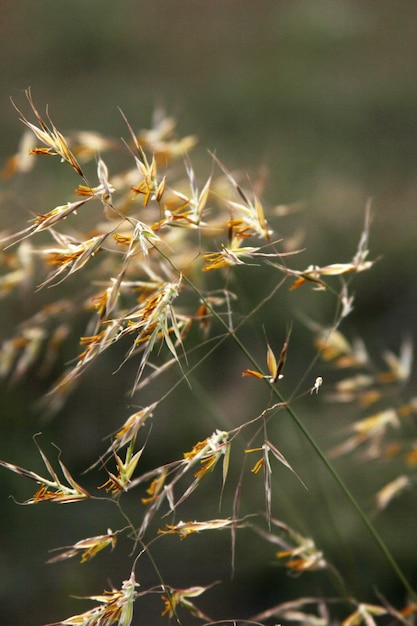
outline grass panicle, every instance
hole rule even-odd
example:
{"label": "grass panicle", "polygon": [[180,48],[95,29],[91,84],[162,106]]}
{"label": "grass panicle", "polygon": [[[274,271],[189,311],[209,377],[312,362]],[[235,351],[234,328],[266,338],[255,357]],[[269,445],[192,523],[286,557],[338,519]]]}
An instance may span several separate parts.
{"label": "grass panicle", "polygon": [[[62,503],[86,507],[110,500],[120,514],[120,528],[110,530],[99,516],[96,534],[75,540],[49,559],[52,566],[74,557],[74,568],[118,551],[120,536],[133,546],[121,585],[88,597],[94,607],[55,624],[106,626],[141,623],[141,614],[154,610],[154,596],[160,598],[159,614],[180,624],[211,623],[301,624],[315,626],[343,626],[389,624],[414,624],[417,594],[371,519],[371,513],[389,512],[392,501],[414,489],[417,459],[416,396],[407,393],[412,369],[412,341],[406,337],[398,353],[383,351],[379,365],[372,360],[363,338],[348,339],[341,327],[353,308],[353,280],[374,266],[369,250],[372,209],[368,205],[358,245],[351,258],[299,269],[300,243],[297,236],[282,239],[280,222],[293,208],[272,206],[260,198],[263,184],[250,184],[242,172],[231,172],[214,153],[209,153],[208,171],[199,179],[189,153],[196,143],[195,136],[178,137],[173,119],[158,112],[150,129],[137,132],[122,112],[127,136],[120,141],[89,131],[61,133],[47,112],[42,116],[27,90],[27,116],[15,105],[25,129],[17,154],[7,163],[4,175],[24,177],[40,157],[57,158],[74,179],[72,200],[36,211],[28,226],[16,225],[16,233],[2,233],[0,294],[4,301],[31,288],[48,296],[37,312],[18,324],[0,346],[0,375],[11,384],[22,384],[34,371],[53,382],[41,406],[50,419],[59,413],[91,369],[99,372],[103,352],[113,361],[113,371],[130,376],[129,416],[113,416],[110,443],[97,443],[101,450],[77,481],[58,455],[59,475],[35,439],[48,477],[3,460],[0,466],[38,484],[37,492],[23,504]],[[300,517],[298,526],[277,503],[277,492],[293,481],[308,495],[312,480],[301,459],[295,460],[277,434],[276,423],[285,416],[292,421],[311,458],[322,464],[349,507],[365,527],[389,570],[403,587],[403,605],[395,607],[379,588],[374,603],[351,594],[349,576],[340,562],[336,567]],[[166,578],[164,564],[151,554],[156,547],[170,545],[180,571],[183,545],[194,540],[200,563],[211,560],[210,545],[199,538],[220,531],[231,537],[231,551],[224,558],[236,575],[239,565],[237,557],[249,532],[258,539],[281,576],[304,577],[300,594],[233,621],[217,613],[216,594],[224,582],[191,580],[185,588]],[[313,361],[296,354],[297,315],[287,323],[287,332],[277,345],[268,310],[282,311],[283,304],[305,289],[334,302],[330,319],[314,321],[301,311],[316,351]],[[215,352],[222,354],[222,370],[235,371],[236,397],[254,394],[264,402],[262,410],[242,417],[242,406],[233,414],[231,401],[219,409],[198,375]],[[374,509],[367,512],[337,470],[338,457],[366,464],[378,459],[394,472],[373,496]],[[304,406],[323,407],[325,401],[352,409],[352,420],[333,449],[324,451],[303,416]],[[169,403],[175,392],[192,398],[194,419],[191,431],[201,433],[191,444],[176,425],[179,409]],[[158,584],[140,587],[142,561],[148,555]],[[306,374],[296,380],[287,379],[287,362],[298,356]],[[247,327],[255,328],[263,338],[258,348],[248,342]],[[159,458],[167,440],[172,440],[177,457]],[[249,281],[258,300],[249,304],[242,289]],[[202,405],[215,424],[210,432],[201,416]],[[360,553],[353,555],[359,568],[366,566]],[[197,606],[207,595],[211,610]],[[62,368],[62,354],[72,355]],[[74,331],[83,328],[75,346]],[[305,592],[311,578],[311,596]]]}

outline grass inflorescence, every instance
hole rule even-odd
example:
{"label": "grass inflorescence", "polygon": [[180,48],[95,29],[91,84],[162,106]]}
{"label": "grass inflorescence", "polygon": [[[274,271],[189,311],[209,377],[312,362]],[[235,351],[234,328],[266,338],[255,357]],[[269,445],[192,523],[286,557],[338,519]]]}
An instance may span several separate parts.
{"label": "grass inflorescence", "polygon": [[[42,474],[4,460],[0,465],[36,483],[35,492],[24,504],[59,503],[84,505],[101,500],[113,502],[120,514],[120,528],[107,528],[102,519],[97,520],[97,532],[60,549],[47,562],[54,564],[75,557],[83,564],[108,550],[117,551],[120,536],[130,540],[132,548],[123,582],[89,597],[94,607],[53,624],[96,626],[139,624],[148,602],[159,596],[158,614],[182,623],[245,623],[327,625],[413,624],[417,607],[414,589],[371,520],[371,516],[390,507],[391,501],[414,485],[413,469],[417,461],[417,438],[412,425],[417,411],[417,397],[403,397],[412,366],[411,340],[405,340],[398,355],[386,350],[378,367],[361,339],[349,340],[340,328],[353,309],[352,283],[358,273],[372,270],[369,246],[372,212],[368,205],[357,247],[349,260],[297,269],[291,266],[301,249],[277,234],[286,207],[266,207],[261,200],[262,181],[251,182],[240,172],[231,172],[215,153],[209,153],[210,171],[199,184],[189,153],[196,143],[195,136],[177,137],[174,120],[158,113],[151,129],[137,133],[122,113],[127,135],[121,142],[94,132],[60,133],[48,113],[41,116],[27,90],[28,116],[16,108],[26,129],[19,152],[10,159],[4,174],[25,176],[37,158],[58,158],[76,177],[73,198],[36,214],[27,226],[2,235],[0,288],[4,297],[36,280],[35,289],[47,289],[48,302],[3,341],[0,351],[0,375],[17,384],[34,370],[52,372],[65,343],[74,350],[72,358],[52,385],[42,403],[42,415],[57,416],[89,370],[100,367],[100,356],[107,352],[114,361],[113,371],[131,374],[129,405],[136,409],[119,422],[114,418],[112,435],[97,458],[90,458],[87,489],[84,474],[76,478],[64,462],[65,446],[51,461],[36,438],[35,442],[47,471]],[[313,458],[317,459],[325,468],[403,588],[403,605],[396,608],[382,590],[376,590],[374,603],[352,594],[343,566],[334,564],[314,538],[285,518],[285,511],[275,505],[275,479],[297,481],[301,491],[309,492],[309,481],[300,458],[295,464],[275,436],[274,422],[282,413],[291,419]],[[296,579],[312,576],[311,593],[288,598],[232,621],[216,611],[216,594],[223,582],[190,580],[188,587],[176,586],[153,555],[154,546],[179,538],[174,556],[181,569],[182,545],[191,536],[222,532],[230,536],[230,553],[223,558],[234,576],[241,536],[250,533],[268,546],[270,558]],[[262,410],[240,420],[240,415],[212,408],[213,429],[182,449],[181,454],[150,467],[149,458],[157,457],[163,431],[152,431],[165,404],[179,387],[208,407],[212,399],[197,375],[209,357],[221,348],[223,370],[238,368],[239,386],[250,385],[264,402]],[[278,346],[269,338],[272,330],[261,324],[262,360],[256,355],[244,332],[270,306],[279,309],[280,295],[306,289],[329,295],[334,303],[331,321],[314,323],[303,310],[317,352],[313,362],[304,363],[305,374],[285,394],[281,385],[293,348],[295,326],[290,322]],[[378,489],[370,511],[365,511],[336,468],[334,458],[350,456],[357,462],[402,460],[403,469]],[[340,442],[325,452],[296,408],[317,401],[317,396],[352,408],[352,421]],[[238,291],[248,272],[262,281],[273,275],[273,287],[245,310]],[[148,556],[158,582],[148,588],[141,586],[141,564]],[[249,475],[262,495],[262,508],[246,487]],[[210,540],[198,544],[198,559],[210,560]],[[164,434],[181,445],[182,437],[173,423]],[[71,337],[81,318],[84,330],[75,349]],[[130,159],[130,166],[116,171],[114,164],[121,155]],[[331,367],[337,374],[337,381],[326,386],[326,372]],[[219,476],[217,492],[206,478],[213,473]],[[65,292],[65,282],[77,273],[77,281]],[[199,600],[209,595],[209,608],[200,608]],[[208,509],[215,513],[206,519],[200,514]],[[321,573],[326,572],[326,584],[321,588]],[[319,361],[323,370],[313,375]]]}

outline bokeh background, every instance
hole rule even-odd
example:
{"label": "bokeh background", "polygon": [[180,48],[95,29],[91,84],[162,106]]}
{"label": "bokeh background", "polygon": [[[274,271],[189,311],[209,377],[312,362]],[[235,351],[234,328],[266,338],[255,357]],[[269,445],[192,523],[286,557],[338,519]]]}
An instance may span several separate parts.
{"label": "bokeh background", "polygon": [[[178,119],[179,133],[199,135],[194,161],[204,180],[211,168],[206,149],[214,150],[229,168],[246,168],[251,174],[266,166],[269,173],[265,196],[269,205],[295,204],[303,209],[282,221],[283,237],[303,229],[305,250],[299,266],[351,260],[362,227],[365,205],[371,197],[375,213],[371,236],[371,258],[381,257],[375,268],[357,281],[355,313],[346,321],[346,330],[364,336],[374,354],[386,348],[396,351],[405,334],[415,337],[416,312],[417,84],[417,5],[414,1],[292,0],[221,1],[55,0],[0,2],[0,158],[3,165],[16,149],[23,129],[9,98],[24,109],[24,91],[29,85],[39,110],[47,106],[59,130],[92,129],[118,137],[126,134],[119,106],[136,129],[149,127],[155,106],[161,106]],[[75,562],[44,566],[48,550],[106,530],[96,524],[102,510],[85,512],[79,507],[19,507],[7,498],[10,494],[21,501],[30,496],[32,485],[2,470],[0,478],[0,622],[9,626],[35,625],[63,618],[85,608],[67,596],[99,593],[109,580],[117,586],[126,575],[124,559],[130,547],[122,546],[116,562],[106,555],[82,568]],[[40,471],[32,434],[42,430],[45,444],[52,441],[65,447],[65,462],[76,471],[85,468],[92,441],[112,431],[126,408],[125,395],[115,396],[109,385],[113,364],[104,362],[100,374],[89,375],[76,400],[52,422],[45,424],[33,404],[43,390],[36,376],[11,389],[6,380],[0,383],[0,458]],[[317,462],[307,469],[316,486],[307,497],[296,482],[278,488],[278,502],[289,521],[307,525],[336,561],[358,551],[367,565],[366,575],[356,559],[349,566],[363,599],[374,601],[373,588],[381,588],[394,600],[403,601],[401,588]],[[294,581],[277,573],[267,550],[251,534],[238,554],[238,575],[217,595],[215,617],[250,614],[300,593],[305,578]],[[0,227],[21,228],[33,212],[43,212],[67,200],[71,186],[41,163],[28,177],[1,181]],[[185,586],[229,578],[229,539],[213,540],[210,562],[198,543],[182,544],[183,563],[172,563],[175,552],[157,554],[162,569],[171,567]],[[417,575],[415,525],[416,499],[411,493],[406,503],[376,522],[414,583]],[[297,295],[287,308],[269,312],[269,318],[254,322],[253,333],[259,343],[264,322],[270,336],[281,342],[288,322],[297,309],[328,323],[328,312],[318,302]],[[241,398],[237,378],[223,374],[215,360],[205,373],[212,399],[235,417],[247,400]],[[195,410],[180,394],[172,399],[184,450],[211,431],[196,422]],[[338,428],[337,414],[318,399],[304,408],[309,427],[326,447],[329,434]],[[286,381],[289,392],[313,355],[308,334],[299,328],[289,360]],[[340,465],[342,473],[367,508],[372,504],[366,499],[378,483],[378,469]],[[296,465],[309,451],[287,419],[279,432],[282,449]],[[1,340],[31,303],[17,299],[0,300]],[[181,453],[165,438],[162,418],[160,454]],[[139,578],[145,583],[155,579],[148,562]],[[121,524],[111,506],[105,524]],[[254,415],[265,399],[252,398]],[[187,572],[203,573],[197,581]]]}

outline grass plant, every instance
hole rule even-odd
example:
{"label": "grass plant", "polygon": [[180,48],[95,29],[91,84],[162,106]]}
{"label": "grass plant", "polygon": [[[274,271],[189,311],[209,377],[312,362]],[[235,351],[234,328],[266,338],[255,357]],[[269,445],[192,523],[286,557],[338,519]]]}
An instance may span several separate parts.
{"label": "grass plant", "polygon": [[[338,457],[350,458],[353,464],[382,460],[393,471],[390,479],[371,495],[373,512],[388,511],[394,499],[413,487],[417,452],[415,425],[417,398],[405,393],[412,366],[412,342],[406,338],[398,354],[383,352],[381,366],[376,365],[362,339],[348,339],[342,328],[354,305],[353,283],[359,273],[372,271],[369,244],[372,216],[371,206],[366,207],[364,225],[351,259],[297,269],[300,246],[278,235],[280,222],[291,207],[265,207],[261,199],[263,176],[251,181],[242,172],[231,172],[216,154],[209,152],[210,170],[200,182],[188,154],[197,142],[194,136],[177,137],[174,120],[158,112],[149,130],[137,132],[121,112],[127,132],[122,141],[93,132],[60,133],[48,113],[40,114],[27,90],[27,115],[14,105],[26,129],[18,153],[11,158],[3,174],[24,177],[39,158],[59,159],[76,179],[73,199],[37,212],[28,225],[2,235],[0,287],[4,298],[31,283],[48,294],[46,303],[1,343],[0,374],[14,384],[31,376],[34,370],[50,375],[70,349],[73,355],[40,404],[43,419],[57,419],[86,374],[95,368],[99,377],[103,354],[108,354],[115,372],[133,373],[126,405],[135,409],[122,419],[114,416],[109,443],[96,442],[101,454],[89,460],[88,474],[75,475],[65,462],[65,444],[52,460],[37,436],[34,440],[46,470],[42,474],[26,468],[22,459],[0,461],[2,467],[36,483],[27,505],[63,504],[89,508],[91,503],[109,502],[117,509],[120,526],[109,529],[102,514],[97,520],[97,535],[80,538],[53,553],[47,561],[57,568],[62,560],[78,559],[80,568],[110,549],[116,554],[121,537],[132,544],[123,579],[89,596],[91,607],[52,624],[94,626],[141,624],[144,613],[163,623],[192,624],[302,624],[306,626],[414,624],[417,607],[415,589],[377,528],[370,510],[364,508],[337,468]],[[334,564],[313,535],[305,534],[302,523],[293,524],[276,504],[276,482],[297,481],[301,494],[310,490],[310,478],[300,458],[295,464],[277,439],[274,424],[284,416],[292,422],[309,455],[323,467],[401,585],[402,604],[396,607],[384,589],[376,589],[373,603],[352,593],[347,568]],[[230,538],[230,551],[223,556],[231,577],[239,575],[241,542],[262,541],[281,578],[293,576],[295,593],[256,612],[236,616],[220,614],[215,600],[224,581],[189,580],[186,587],[167,576],[157,548],[169,542],[180,571],[184,546],[194,536],[197,557],[202,564],[211,560],[211,534],[224,533]],[[293,293],[311,289],[334,303],[328,320],[313,321],[307,311],[301,312],[315,347],[315,357],[302,365],[304,374],[290,383],[291,392],[282,391],[287,361],[293,358],[297,320],[290,321],[278,344],[266,313],[272,306],[279,312]],[[249,386],[262,400],[262,411],[240,418],[241,409],[231,416],[231,402],[217,408],[199,373],[215,354],[221,354],[221,370],[237,373],[236,393]],[[304,408],[322,398],[352,410],[348,430],[334,449],[324,450],[303,417]],[[200,432],[198,439],[186,447],[170,400],[176,393],[208,412],[215,428],[209,433],[197,409],[191,432]],[[246,308],[241,286],[254,279],[260,296]],[[146,588],[140,576],[144,561],[152,566],[156,581]],[[182,454],[152,463],[172,440]],[[255,328],[263,344],[258,350],[248,340],[248,329]],[[158,430],[156,423],[167,408],[173,414]],[[84,327],[76,348],[72,336],[78,327]],[[352,554],[358,568],[366,568],[360,554]],[[332,370],[334,383],[326,384],[326,372]],[[217,490],[208,478],[212,473],[217,479]]]}

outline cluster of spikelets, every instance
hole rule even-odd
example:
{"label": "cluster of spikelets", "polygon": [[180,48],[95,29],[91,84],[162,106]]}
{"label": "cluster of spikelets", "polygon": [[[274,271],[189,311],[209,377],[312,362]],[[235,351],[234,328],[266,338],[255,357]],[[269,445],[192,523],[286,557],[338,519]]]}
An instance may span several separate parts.
{"label": "cluster of spikelets", "polygon": [[347,437],[330,451],[330,455],[334,457],[354,453],[364,461],[400,459],[406,471],[381,488],[376,495],[376,507],[380,510],[386,507],[394,497],[414,484],[416,477],[413,471],[417,464],[417,442],[413,434],[415,417],[417,413],[417,397],[408,391],[407,387],[412,371],[413,350],[410,338],[404,339],[399,355],[387,350],[382,355],[382,367],[372,359],[362,339],[358,338],[351,343],[339,330],[328,331],[318,330],[316,336],[316,345],[325,361],[331,362],[338,371],[348,373],[338,380],[327,395],[327,399],[334,403],[354,405],[362,416],[350,425]]}
{"label": "cluster of spikelets", "polygon": [[[120,341],[126,349],[124,361],[136,359],[138,364],[132,387],[132,395],[175,366],[181,379],[188,379],[193,368],[187,357],[193,350],[187,344],[188,333],[194,327],[208,351],[228,337],[243,350],[251,365],[241,375],[265,381],[270,398],[263,413],[231,430],[217,429],[177,459],[140,474],[139,462],[150,437],[149,420],[157,413],[161,398],[133,413],[115,431],[110,445],[92,465],[106,472],[106,481],[96,484],[100,495],[92,494],[76,481],[58,454],[59,473],[35,441],[47,470],[47,477],[2,460],[1,465],[36,482],[37,492],[24,504],[80,502],[99,497],[115,499],[121,508],[125,493],[142,488],[143,517],[140,523],[81,540],[60,550],[50,563],[78,556],[83,564],[106,548],[114,549],[121,532],[129,535],[138,550],[127,577],[120,587],[89,598],[98,606],[55,624],[93,626],[128,625],[132,623],[134,602],[142,603],[147,594],[160,594],[163,613],[180,623],[182,609],[203,622],[211,621],[193,602],[214,585],[176,589],[163,582],[156,588],[139,591],[134,569],[150,543],[175,534],[182,540],[196,533],[226,530],[232,534],[232,562],[237,531],[244,526],[279,548],[275,556],[294,574],[325,569],[340,577],[313,541],[272,516],[272,466],[277,462],[303,481],[267,434],[268,421],[278,410],[292,410],[278,390],[290,345],[290,330],[278,352],[266,342],[266,371],[258,365],[239,339],[232,304],[236,296],[228,288],[228,276],[235,266],[250,265],[278,272],[277,291],[286,281],[291,291],[306,285],[335,294],[338,318],[331,328],[317,330],[317,347],[323,357],[340,368],[359,368],[359,373],[350,375],[337,383],[333,400],[358,402],[367,409],[381,399],[387,386],[408,380],[412,360],[408,342],[399,357],[386,353],[387,371],[377,374],[361,342],[351,346],[337,328],[352,309],[353,298],[348,289],[350,277],[373,266],[368,257],[370,209],[355,256],[348,262],[297,270],[289,268],[283,258],[298,252],[276,237],[257,193],[250,191],[212,154],[212,171],[200,187],[187,153],[195,145],[195,137],[177,138],[173,119],[157,115],[153,129],[136,133],[125,118],[128,139],[122,143],[92,132],[77,133],[64,137],[47,114],[42,118],[27,91],[33,122],[19,111],[26,130],[18,153],[10,160],[4,173],[8,176],[28,172],[36,156],[56,157],[71,168],[79,180],[72,200],[39,214],[19,233],[3,235],[1,290],[3,295],[32,283],[41,258],[43,270],[40,287],[58,285],[82,270],[82,289],[78,283],[73,295],[49,303],[19,327],[15,335],[1,344],[0,375],[15,383],[35,368],[48,373],[80,312],[87,318],[85,334],[80,338],[80,352],[49,393],[46,405],[50,413],[58,412],[84,372],[105,351]],[[263,475],[266,525],[254,523],[254,516],[239,517],[241,483],[236,487],[231,514],[223,518],[162,523],[165,514],[174,514],[217,466],[221,467],[222,493],[227,480],[231,450],[247,428],[247,435],[241,470],[246,472],[246,460],[253,457],[252,474]],[[333,451],[339,455],[363,446],[368,456],[405,454],[410,466],[417,462],[416,444],[385,443],[385,433],[417,410],[417,399],[411,399],[408,403],[376,412],[354,423],[350,437]],[[321,626],[335,623],[324,597],[310,597],[279,604],[252,618],[258,622],[275,620]],[[373,625],[378,616],[387,615],[411,625],[416,606],[411,603],[399,612],[386,601],[374,606],[344,597],[338,601],[345,608],[343,626]],[[105,153],[122,152],[132,157],[132,168],[110,174]],[[387,505],[392,496],[410,484],[409,476],[401,476],[377,495],[380,508]],[[319,393],[323,380],[320,376],[297,395]],[[283,213],[282,207],[269,210],[269,220]],[[95,226],[85,233],[85,225],[96,212]],[[158,529],[153,536],[148,533],[155,517]],[[216,272],[220,277],[214,289],[211,277]],[[334,276],[338,281],[338,289],[331,285]],[[276,296],[274,290],[262,304]]]}

